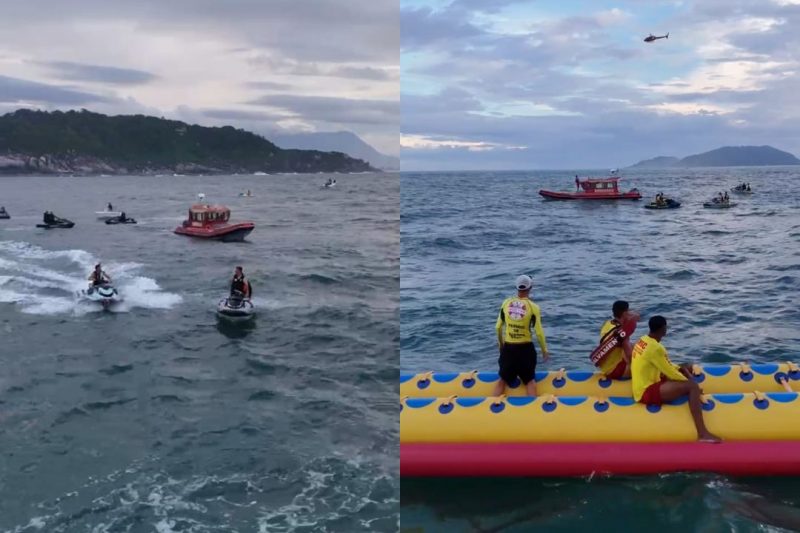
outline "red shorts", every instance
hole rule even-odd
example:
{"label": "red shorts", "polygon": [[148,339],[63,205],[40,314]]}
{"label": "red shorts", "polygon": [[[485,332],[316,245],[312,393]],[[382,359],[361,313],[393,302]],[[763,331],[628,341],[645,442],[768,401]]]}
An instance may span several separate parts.
{"label": "red shorts", "polygon": [[606,377],[610,379],[621,379],[624,375],[627,368],[627,364],[625,360],[626,359],[622,359]]}
{"label": "red shorts", "polygon": [[646,388],[639,402],[650,405],[660,405],[663,403],[660,392],[660,385],[668,380],[666,378],[662,378],[659,382],[652,384]]}

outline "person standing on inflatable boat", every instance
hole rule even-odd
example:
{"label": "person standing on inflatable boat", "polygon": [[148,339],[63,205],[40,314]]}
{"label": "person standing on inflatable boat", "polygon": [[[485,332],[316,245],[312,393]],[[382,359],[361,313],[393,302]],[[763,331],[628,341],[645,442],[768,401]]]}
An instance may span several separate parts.
{"label": "person standing on inflatable boat", "polygon": [[638,402],[653,405],[660,405],[688,395],[690,411],[696,428],[699,441],[715,443],[721,442],[720,438],[707,430],[703,417],[702,410],[701,389],[692,377],[689,365],[677,366],[669,360],[667,351],[660,341],[667,334],[667,320],[662,316],[656,315],[649,319],[649,334],[642,337],[633,348],[632,359],[632,387],[634,399]]}
{"label": "person standing on inflatable boat", "polygon": [[500,379],[494,388],[493,396],[502,395],[506,385],[518,377],[525,384],[528,396],[536,396],[535,372],[537,359],[537,354],[532,340],[531,329],[535,331],[537,339],[541,348],[543,361],[547,361],[549,357],[539,307],[529,299],[533,279],[526,275],[520,275],[516,281],[517,295],[506,299],[502,304],[495,327],[500,351],[498,362]]}

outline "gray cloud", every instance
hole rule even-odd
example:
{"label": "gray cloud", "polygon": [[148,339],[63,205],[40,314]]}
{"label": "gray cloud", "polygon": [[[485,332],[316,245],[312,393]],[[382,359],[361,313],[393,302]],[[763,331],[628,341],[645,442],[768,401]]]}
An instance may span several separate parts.
{"label": "gray cloud", "polygon": [[[672,10],[678,14],[664,24],[669,28],[680,28],[680,50],[642,46],[638,38],[629,48],[617,34],[628,29],[608,22],[608,15],[569,17],[532,26],[527,34],[502,35],[471,23],[470,15],[483,9],[471,0],[457,0],[445,8],[404,10],[404,20],[423,20],[422,31],[403,34],[403,51],[426,55],[424,66],[403,67],[427,92],[432,84],[447,87],[435,95],[413,94],[404,85],[401,132],[431,139],[494,144],[494,150],[470,150],[465,147],[437,148],[402,148],[403,168],[543,168],[623,166],[654,155],[686,155],[728,144],[769,144],[791,151],[800,149],[800,131],[794,127],[800,116],[796,95],[800,45],[800,7],[760,1],[703,0]],[[780,23],[762,31],[747,31],[750,16],[776,20]],[[734,67],[724,70],[713,66],[733,61],[754,61],[752,73]],[[708,67],[705,84],[689,74],[699,67]],[[597,65],[610,65],[609,72],[624,73],[611,76],[597,75]],[[698,48],[716,38],[721,55],[714,57],[712,47]],[[663,60],[668,70],[662,73],[652,66]],[[738,83],[738,76],[751,76],[750,83]],[[630,1],[635,19],[638,3]],[[766,62],[781,62],[776,67],[765,66]],[[473,11],[453,7],[471,5]],[[690,64],[676,68],[680,61]]]}
{"label": "gray cloud", "polygon": [[482,36],[484,32],[474,25],[463,19],[463,15],[454,15],[452,11],[445,11],[437,12],[430,8],[416,8],[412,9],[400,9],[400,23],[403,50],[425,47],[437,42],[454,44],[458,41]]}
{"label": "gray cloud", "polygon": [[93,103],[111,103],[113,99],[103,96],[75,89],[4,76],[0,75],[0,102],[15,104],[19,104],[31,102],[48,105],[83,105]]}
{"label": "gray cloud", "polygon": [[390,100],[377,100],[342,98],[318,96],[304,96],[283,94],[263,96],[248,103],[252,105],[259,105],[282,109],[303,118],[330,123],[383,125],[396,128],[399,120],[399,102]]}
{"label": "gray cloud", "polygon": [[35,2],[18,3],[4,11],[0,26],[40,24],[49,21],[69,26],[71,21],[134,21],[148,32],[185,32],[193,35],[220,36],[240,42],[248,48],[260,48],[279,51],[283,56],[301,60],[337,62],[341,61],[372,60],[396,62],[399,39],[398,11],[397,2],[382,0],[317,0],[313,2],[290,0],[241,0],[221,2],[217,0],[149,0],[110,2],[103,0],[76,0],[69,2],[58,0],[43,0]]}
{"label": "gray cloud", "polygon": [[[188,111],[181,106],[203,110],[189,112],[199,123],[212,125],[225,122],[236,127],[262,127],[287,115],[300,116],[297,112],[265,109],[250,113],[230,103],[265,93],[330,95],[382,99],[398,97],[399,87],[394,88],[399,73],[399,7],[396,0],[224,0],[122,0],[110,3],[105,0],[41,0],[8,4],[0,17],[0,50],[2,74],[22,81],[0,80],[0,105],[9,100],[20,105],[40,105],[48,108],[78,106],[114,115],[142,108],[157,116],[176,116]],[[319,119],[310,113],[286,126],[305,129],[349,129],[385,151],[396,153],[399,118],[384,115],[391,123],[378,123],[382,115],[379,109],[360,111],[356,108],[351,112],[336,110]],[[282,63],[256,60],[248,64],[251,58],[279,58]],[[337,116],[345,121],[334,124]]]}
{"label": "gray cloud", "polygon": [[72,81],[80,81],[99,82],[120,85],[134,85],[147,83],[155,80],[158,76],[145,71],[134,69],[86,64],[66,61],[39,61],[35,62],[49,69],[57,78]]}
{"label": "gray cloud", "polygon": [[224,121],[235,122],[247,121],[248,122],[275,122],[286,118],[286,115],[282,115],[273,113],[269,113],[261,111],[251,111],[232,109],[203,109],[198,111],[205,117]]}
{"label": "gray cloud", "polygon": [[[318,63],[293,60],[288,58],[269,55],[262,55],[248,59],[251,64],[268,68],[271,73],[298,76],[337,77],[358,80],[387,81],[396,78],[388,69],[366,66],[342,65],[333,65],[326,63]],[[271,88],[268,83],[264,88]]]}
{"label": "gray cloud", "polygon": [[247,82],[247,86],[255,89],[284,91],[293,87],[289,84],[285,83],[274,82],[268,81],[255,81],[251,82]]}
{"label": "gray cloud", "polygon": [[369,67],[339,66],[334,68],[329,71],[329,75],[345,78],[369,80],[382,81],[387,81],[395,78],[385,69]]}

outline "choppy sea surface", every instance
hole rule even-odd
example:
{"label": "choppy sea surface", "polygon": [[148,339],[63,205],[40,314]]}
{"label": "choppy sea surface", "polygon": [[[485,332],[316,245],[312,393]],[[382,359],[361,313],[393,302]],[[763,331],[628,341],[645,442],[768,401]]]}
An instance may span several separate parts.
{"label": "choppy sea surface", "polygon": [[[0,178],[0,200],[13,218],[0,221],[0,531],[22,532],[129,531],[189,532],[236,531],[395,531],[398,527],[399,490],[397,398],[399,251],[399,180],[396,174],[338,176],[336,189],[320,188],[329,175],[226,176],[222,177]],[[209,200],[230,206],[233,219],[252,219],[257,227],[244,243],[204,242],[171,233],[201,191]],[[234,323],[217,318],[214,311],[239,263],[253,283],[257,316],[250,322]],[[117,282],[125,302],[104,313],[76,298],[97,260]],[[94,218],[108,201],[139,221],[139,225],[107,226]],[[43,230],[35,228],[46,208],[77,223],[72,230]],[[249,188],[254,197],[238,196]]]}
{"label": "choppy sea surface", "polygon": [[[589,369],[588,356],[615,299],[626,299],[645,316],[666,315],[670,330],[664,341],[674,361],[718,362],[800,360],[800,200],[798,167],[739,168],[648,170],[623,174],[622,189],[637,187],[646,196],[642,201],[596,202],[544,201],[537,190],[574,190],[574,172],[403,173],[401,179],[401,371],[410,372],[429,370],[496,370],[495,320],[501,300],[514,293],[514,278],[522,272],[534,277],[533,299],[540,305],[552,360],[538,369]],[[566,480],[402,480],[401,518],[403,531],[474,531],[478,532],[565,531],[800,531],[800,482],[790,479],[745,480],[708,475],[671,475],[658,477]],[[729,193],[736,206],[726,210],[704,209],[703,201],[744,181],[756,192],[749,197]],[[642,208],[659,191],[683,202],[680,209],[652,211]]]}

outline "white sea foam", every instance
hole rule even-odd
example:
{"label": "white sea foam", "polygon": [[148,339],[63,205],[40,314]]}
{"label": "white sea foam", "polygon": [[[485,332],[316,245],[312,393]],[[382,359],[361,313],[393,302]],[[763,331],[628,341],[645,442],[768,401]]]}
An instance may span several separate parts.
{"label": "white sea foam", "polygon": [[[101,310],[97,305],[81,300],[78,293],[87,287],[88,270],[99,260],[86,250],[48,250],[26,242],[0,241],[0,303],[15,304],[25,313],[38,315],[73,314],[80,315]],[[115,262],[111,260],[104,262],[104,268],[111,276],[123,299],[123,303],[113,306],[112,312],[125,312],[135,308],[168,309],[178,305],[182,300],[180,295],[163,291],[154,279],[138,275],[144,266],[134,262]]]}

